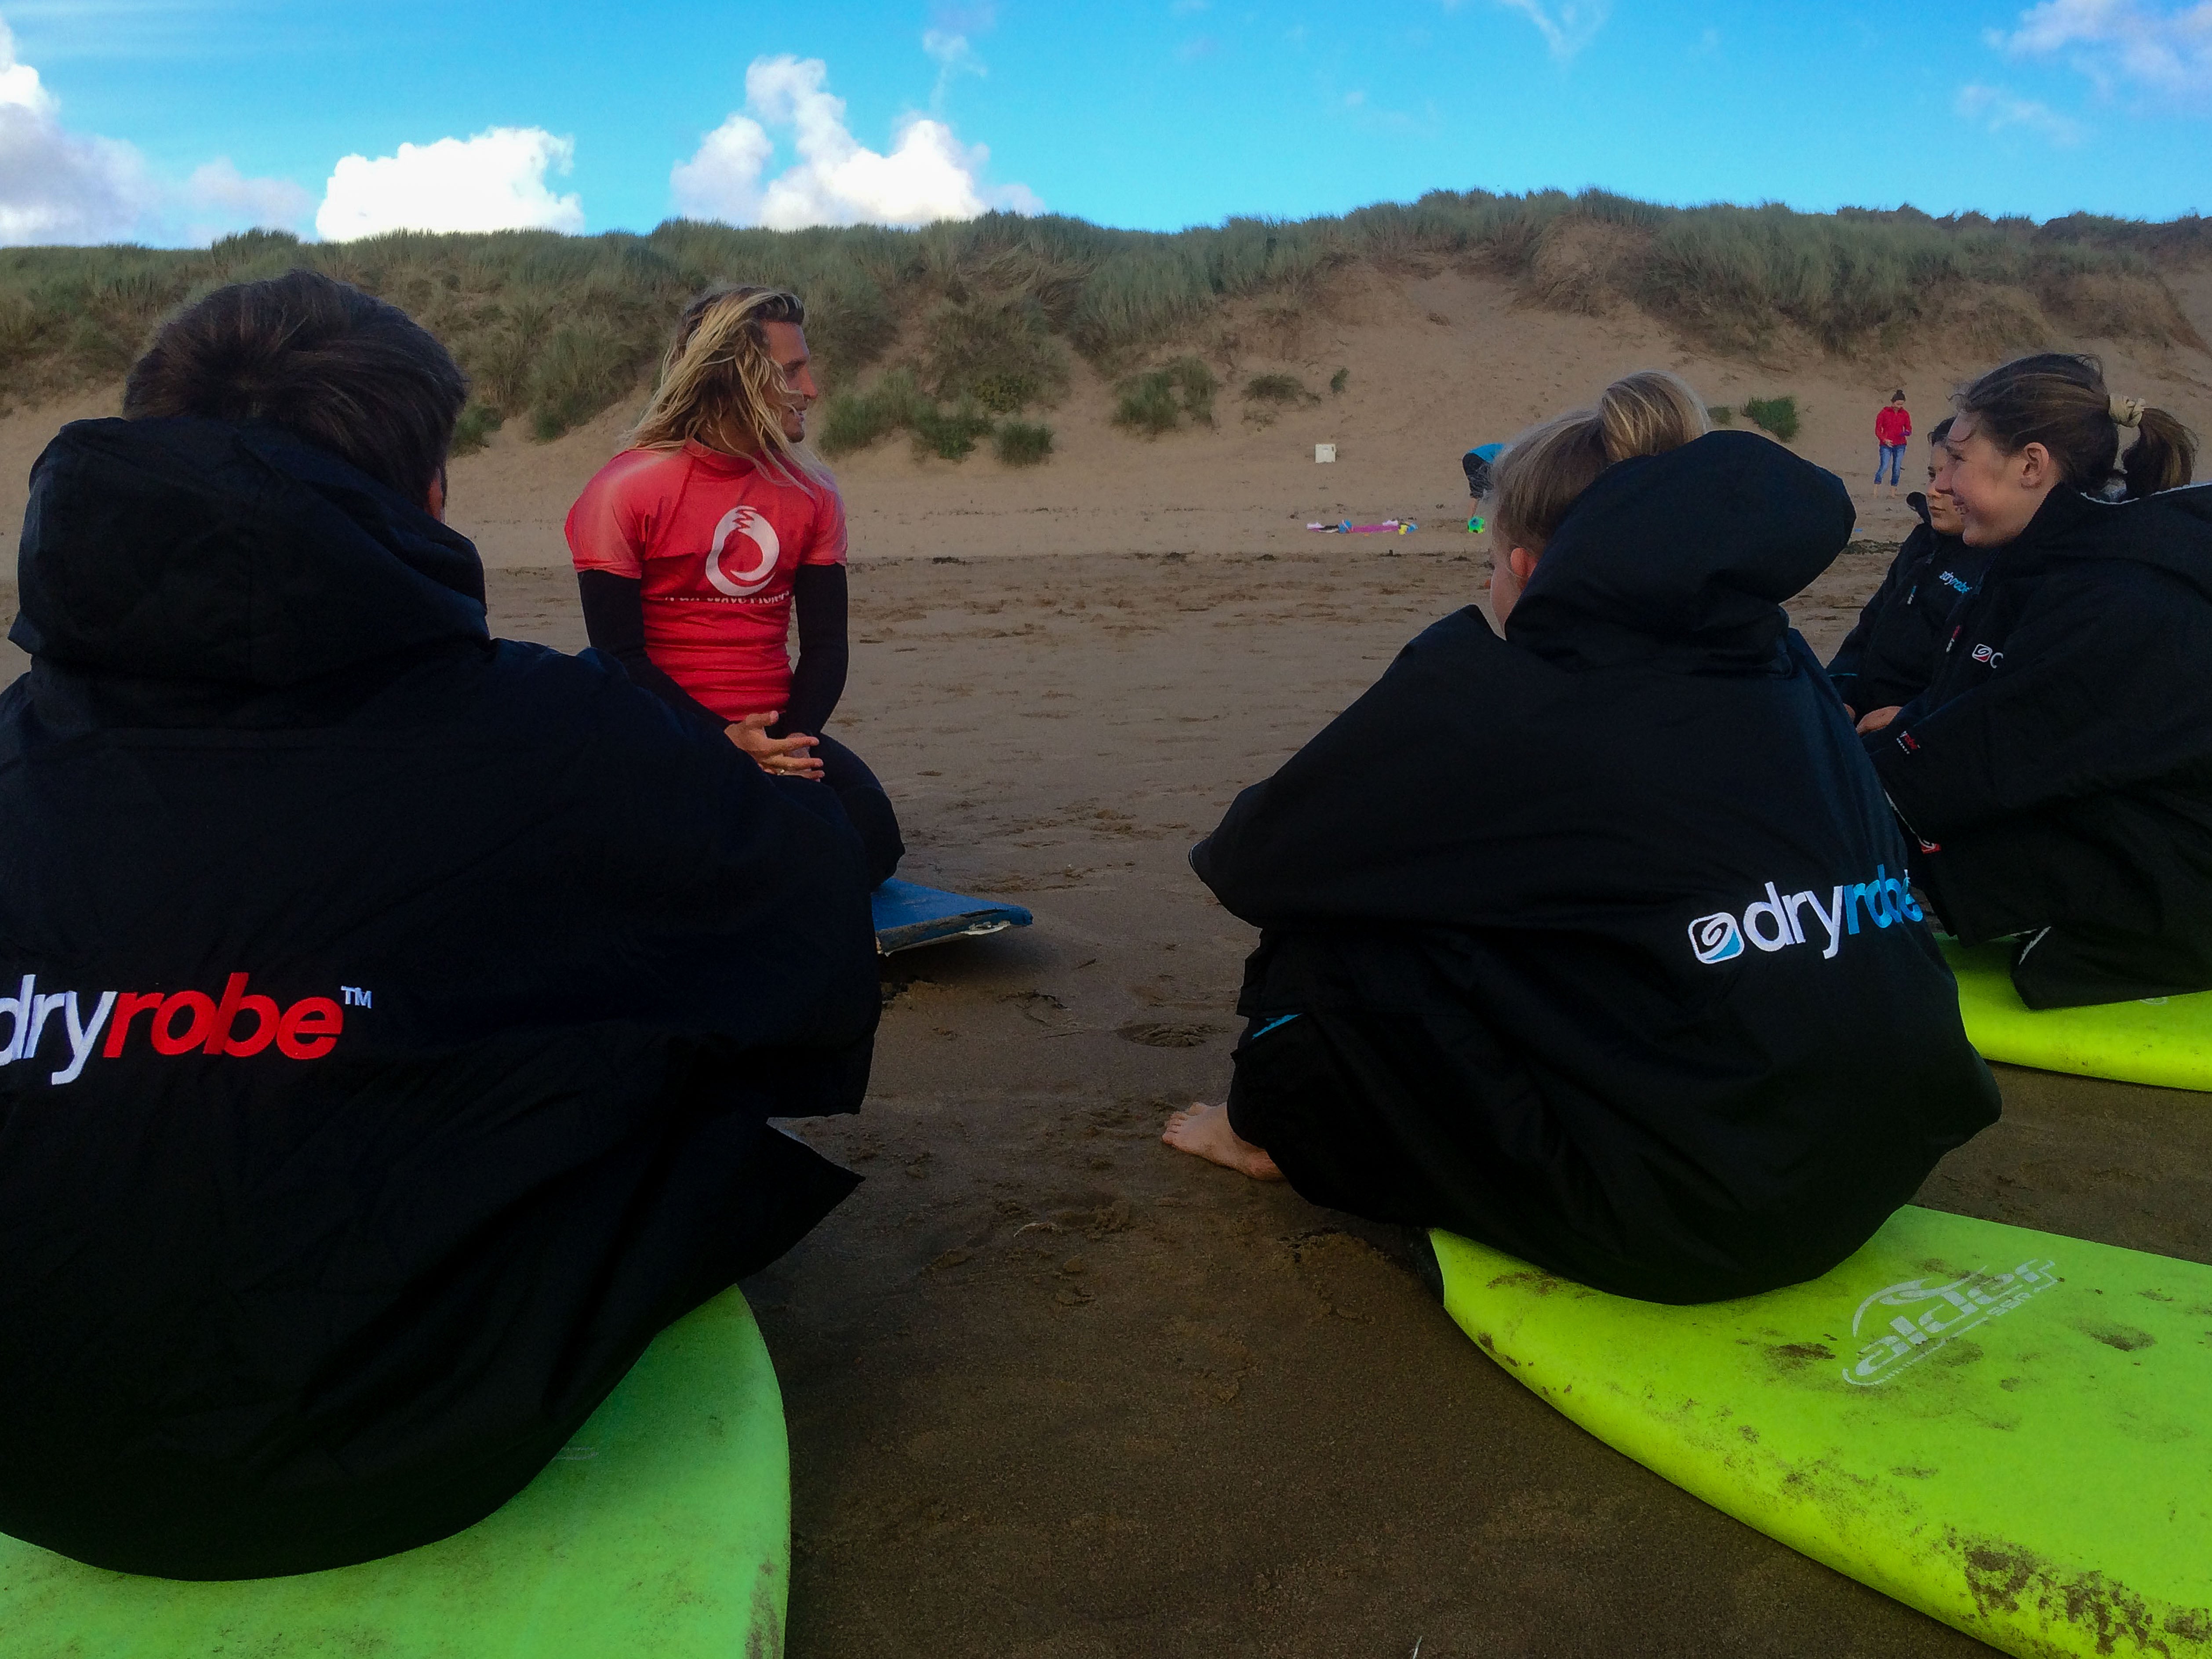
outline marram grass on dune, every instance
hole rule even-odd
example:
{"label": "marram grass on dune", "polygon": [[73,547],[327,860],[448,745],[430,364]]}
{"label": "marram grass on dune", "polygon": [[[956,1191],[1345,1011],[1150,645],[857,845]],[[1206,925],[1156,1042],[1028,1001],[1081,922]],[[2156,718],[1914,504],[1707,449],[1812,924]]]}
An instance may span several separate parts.
{"label": "marram grass on dune", "polygon": [[2031,347],[2067,332],[2202,345],[2158,272],[2212,246],[2206,221],[1933,219],[1909,209],[1809,216],[1778,206],[1669,208],[1596,191],[1497,195],[1478,190],[1297,222],[1243,218],[1172,234],[1115,230],[1063,216],[995,214],[910,230],[868,226],[781,232],[674,220],[647,234],[395,234],[344,243],[305,245],[282,233],[248,232],[199,251],[114,246],[0,249],[0,387],[30,400],[118,379],[162,315],[218,284],[311,265],[402,305],[449,344],[476,383],[475,436],[516,418],[532,437],[550,439],[639,391],[684,299],[716,281],[759,281],[801,291],[809,301],[809,338],[831,374],[854,390],[860,370],[894,358],[913,387],[829,422],[843,439],[947,427],[1053,404],[1066,385],[1071,352],[1118,379],[1197,338],[1228,303],[1253,300],[1285,319],[1319,304],[1334,282],[1362,266],[1389,272],[1468,267],[1513,280],[1532,303],[1576,312],[1637,307],[1718,349],[1750,349],[1791,335],[1840,355],[1884,350],[1936,321],[1991,351]]}

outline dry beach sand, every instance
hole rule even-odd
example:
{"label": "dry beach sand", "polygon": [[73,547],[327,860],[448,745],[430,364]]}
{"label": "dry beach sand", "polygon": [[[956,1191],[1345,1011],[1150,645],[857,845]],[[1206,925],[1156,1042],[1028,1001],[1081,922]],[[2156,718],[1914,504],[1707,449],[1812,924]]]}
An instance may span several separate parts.
{"label": "dry beach sand", "polygon": [[[1208,899],[1183,860],[1237,788],[1267,773],[1376,676],[1407,636],[1480,594],[1486,552],[1466,536],[1458,453],[1590,394],[1616,372],[1676,363],[1717,403],[1786,390],[1808,411],[1798,449],[1855,481],[1869,542],[1896,540],[1905,510],[1865,500],[1872,413],[1899,371],[1696,361],[1648,322],[1515,312],[1502,289],[1455,276],[1376,293],[1358,319],[1237,348],[1237,375],[1286,366],[1318,390],[1347,366],[1349,389],[1259,427],[1224,393],[1218,428],[1145,442],[1113,432],[1092,385],[1052,416],[1061,453],[1034,471],[915,460],[897,440],[842,466],[854,531],[855,670],[835,730],[877,766],[905,816],[914,879],[1014,897],[1036,912],[1033,929],[895,958],[867,1110],[800,1128],[870,1178],[812,1237],[749,1286],[782,1378],[792,1435],[795,1528],[790,1652],[1022,1656],[1457,1656],[1966,1654],[1978,1645],[1721,1516],[1561,1419],[1468,1344],[1415,1279],[1399,1237],[1168,1151],[1157,1137],[1170,1109],[1224,1087],[1240,961],[1255,936]],[[2212,1103],[2202,1097],[2002,1069],[2005,1120],[1938,1170],[1923,1203],[2212,1262]],[[623,422],[616,413],[550,447],[501,439],[453,471],[454,518],[486,550],[495,630],[572,649],[584,643],[558,524]],[[2212,362],[2199,354],[2112,355],[2112,380],[2212,430]],[[0,556],[12,556],[26,465],[61,418],[105,410],[112,395],[0,421]],[[1791,609],[1817,649],[1832,647],[1887,559],[1855,550]],[[1970,362],[1921,364],[1904,378],[1923,431]],[[1306,520],[1413,515],[1425,527],[1404,538],[1312,536]],[[1343,459],[1316,467],[1311,444],[1334,441]],[[2189,295],[2208,334],[2212,289]]]}

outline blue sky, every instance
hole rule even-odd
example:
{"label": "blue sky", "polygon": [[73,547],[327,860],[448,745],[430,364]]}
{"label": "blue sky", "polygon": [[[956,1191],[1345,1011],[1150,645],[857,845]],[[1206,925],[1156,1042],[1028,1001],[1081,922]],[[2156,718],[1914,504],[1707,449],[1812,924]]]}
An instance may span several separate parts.
{"label": "blue sky", "polygon": [[[198,240],[240,219],[284,217],[308,229],[343,156],[365,157],[343,194],[361,229],[417,212],[479,173],[482,189],[438,210],[593,229],[647,228],[680,206],[775,222],[969,210],[978,204],[1042,206],[1115,225],[1170,228],[1240,213],[1298,216],[1445,188],[1603,187],[1666,202],[1782,200],[1808,210],[1862,204],[2051,216],[2078,209],[2148,218],[2212,208],[2212,0],[2044,0],[2044,3],[1677,4],[1668,0],[1321,0],[1271,5],[1206,0],[1048,5],[1036,0],[729,6],[670,0],[656,6],[260,0],[0,0],[13,48],[0,76],[0,240]],[[379,167],[381,157],[495,129],[528,137]]]}

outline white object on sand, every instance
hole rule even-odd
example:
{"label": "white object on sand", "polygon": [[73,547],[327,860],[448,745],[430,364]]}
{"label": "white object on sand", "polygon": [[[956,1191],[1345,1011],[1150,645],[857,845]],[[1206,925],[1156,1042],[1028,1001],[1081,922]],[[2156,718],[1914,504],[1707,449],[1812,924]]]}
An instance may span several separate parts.
{"label": "white object on sand", "polygon": [[1316,463],[1334,463],[1336,459],[1336,445],[1333,443],[1317,443],[1315,447],[1315,459]]}

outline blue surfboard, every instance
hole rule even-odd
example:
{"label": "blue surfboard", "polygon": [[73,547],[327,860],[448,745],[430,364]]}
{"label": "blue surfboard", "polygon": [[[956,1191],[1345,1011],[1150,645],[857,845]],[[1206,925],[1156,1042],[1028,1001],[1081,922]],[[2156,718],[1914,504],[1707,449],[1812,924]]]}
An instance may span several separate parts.
{"label": "blue surfboard", "polygon": [[958,938],[983,936],[1031,924],[1033,917],[1027,908],[939,890],[897,878],[887,879],[872,896],[874,927],[879,956]]}

